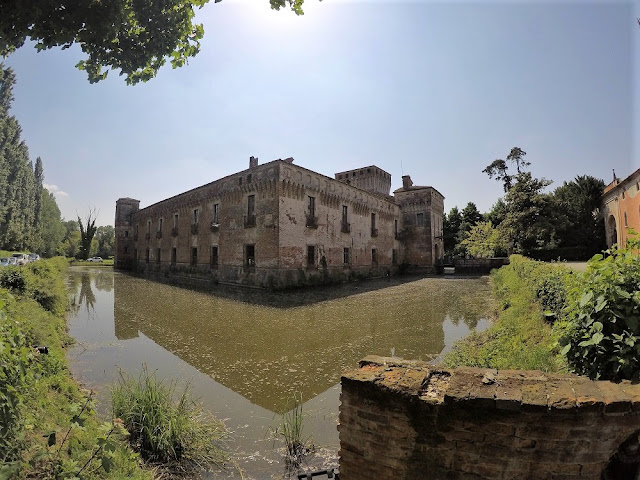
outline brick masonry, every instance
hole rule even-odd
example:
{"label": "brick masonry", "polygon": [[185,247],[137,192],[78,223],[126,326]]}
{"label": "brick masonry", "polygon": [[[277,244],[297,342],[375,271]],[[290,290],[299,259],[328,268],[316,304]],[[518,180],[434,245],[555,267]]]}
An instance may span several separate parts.
{"label": "brick masonry", "polygon": [[403,187],[389,195],[391,176],[374,165],[342,173],[331,178],[293,164],[293,159],[277,160],[260,165],[253,156],[248,169],[140,209],[138,200],[123,197],[116,202],[116,268],[133,270],[161,278],[181,279],[181,283],[209,284],[226,283],[273,288],[280,288],[341,282],[352,279],[396,273],[402,264],[414,269],[433,269],[434,260],[442,255],[442,236],[443,196],[432,187],[413,186],[409,177],[405,177]]}
{"label": "brick masonry", "polygon": [[[417,361],[370,356],[361,361],[360,368],[343,374],[339,420],[341,480],[372,480],[422,478],[435,480],[580,479],[600,480],[611,459],[625,441],[640,431],[640,385],[627,382],[616,384],[570,375],[551,375],[536,371],[516,371],[467,368],[447,369]],[[630,478],[619,473],[606,478]]]}

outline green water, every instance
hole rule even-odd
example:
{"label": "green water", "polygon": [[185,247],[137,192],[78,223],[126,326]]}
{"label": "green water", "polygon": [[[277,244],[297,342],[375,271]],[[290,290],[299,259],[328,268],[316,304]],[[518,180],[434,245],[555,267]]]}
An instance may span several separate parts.
{"label": "green water", "polygon": [[[70,332],[78,342],[69,354],[74,374],[81,382],[98,389],[103,413],[108,414],[108,385],[116,379],[118,368],[134,373],[145,363],[161,377],[190,383],[196,396],[234,432],[229,446],[247,478],[280,478],[288,476],[281,461],[280,444],[272,438],[278,415],[297,392],[305,399],[305,428],[318,448],[306,467],[310,469],[337,466],[338,437],[336,432],[340,372],[357,367],[358,360],[370,354],[427,360],[431,362],[474,328],[482,329],[488,326],[487,313],[490,307],[489,285],[486,278],[471,279],[443,278],[377,280],[328,288],[273,294],[253,290],[221,289],[213,294],[196,292],[96,268],[73,268],[69,280],[72,289],[75,307],[70,317]],[[239,477],[236,471],[211,475],[217,477]]]}

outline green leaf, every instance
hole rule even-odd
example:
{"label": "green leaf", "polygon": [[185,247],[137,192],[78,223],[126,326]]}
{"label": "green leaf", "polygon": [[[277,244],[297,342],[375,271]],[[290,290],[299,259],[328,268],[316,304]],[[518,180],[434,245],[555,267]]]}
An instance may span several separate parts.
{"label": "green leaf", "polygon": [[580,297],[579,305],[580,307],[584,307],[593,297],[593,292],[591,291],[589,291],[582,295],[581,299]]}
{"label": "green leaf", "polygon": [[568,344],[564,346],[565,347],[561,350],[560,354],[566,356],[569,351],[571,347],[571,344]]}
{"label": "green leaf", "polygon": [[595,345],[599,344],[602,340],[603,340],[604,336],[602,333],[598,332],[592,336],[591,342]]}
{"label": "green leaf", "polygon": [[599,298],[598,296],[598,302],[595,308],[595,311],[596,313],[601,311],[602,310],[606,307],[608,302],[607,301],[604,296],[600,296]]}
{"label": "green leaf", "polygon": [[106,473],[110,472],[114,465],[114,464],[113,460],[109,457],[107,456],[103,456],[102,459],[102,466]]}

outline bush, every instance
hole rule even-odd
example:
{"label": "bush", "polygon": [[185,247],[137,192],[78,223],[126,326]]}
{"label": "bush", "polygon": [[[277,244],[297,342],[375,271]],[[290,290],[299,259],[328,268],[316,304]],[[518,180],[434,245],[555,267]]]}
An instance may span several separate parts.
{"label": "bush", "polygon": [[28,345],[27,338],[16,323],[7,321],[4,309],[4,304],[0,299],[0,463],[14,460],[20,450],[20,434],[22,430],[23,410],[24,399],[29,395],[29,386],[32,380],[32,376],[29,368],[34,355]]}
{"label": "bush", "polygon": [[616,380],[640,378],[640,258],[637,253],[640,243],[636,240],[632,240],[625,249],[613,249],[607,252],[607,256],[595,255],[588,263],[588,268],[581,280],[570,292],[566,327],[560,343],[571,367],[575,372],[596,379]]}
{"label": "bush", "polygon": [[220,445],[226,434],[225,426],[219,421],[205,414],[199,405],[190,399],[188,388],[184,388],[176,403],[173,399],[176,392],[176,383],[166,384],[159,380],[144,367],[138,379],[121,373],[118,384],[112,389],[112,405],[114,417],[120,417],[130,434],[130,440],[132,444],[147,461],[167,464],[173,467],[190,467],[209,468],[213,465],[222,466],[228,457]]}

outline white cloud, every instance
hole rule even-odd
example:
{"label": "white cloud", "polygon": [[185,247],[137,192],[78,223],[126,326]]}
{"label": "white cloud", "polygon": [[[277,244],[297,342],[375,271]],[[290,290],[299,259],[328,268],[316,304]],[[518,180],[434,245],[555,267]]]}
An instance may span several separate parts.
{"label": "white cloud", "polygon": [[67,197],[70,195],[69,194],[61,190],[57,185],[53,184],[43,184],[44,189],[45,188],[56,197]]}

